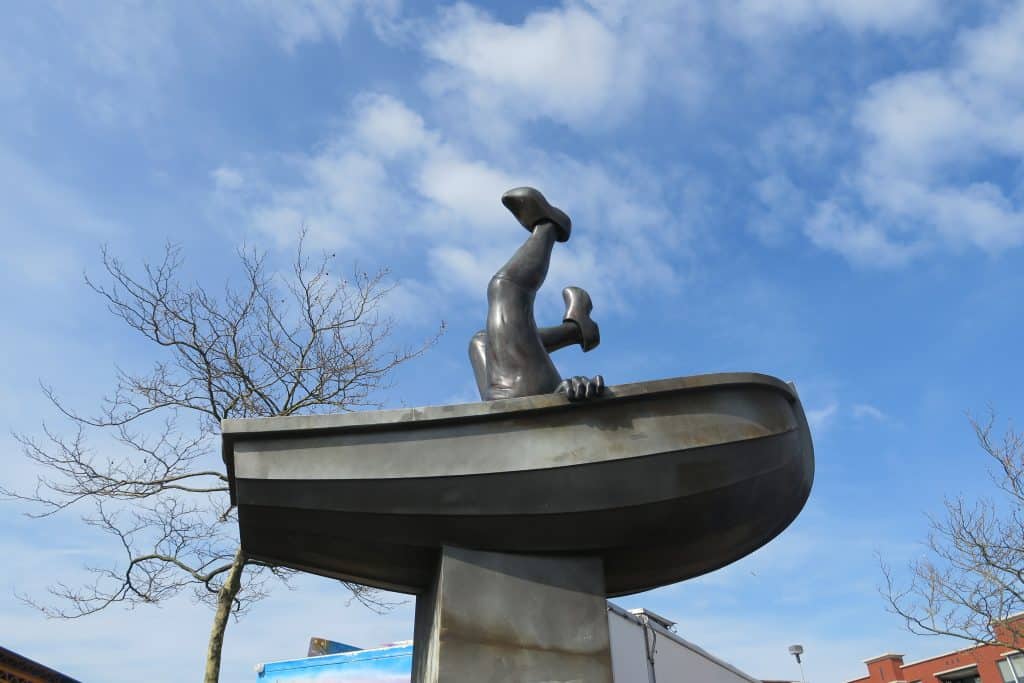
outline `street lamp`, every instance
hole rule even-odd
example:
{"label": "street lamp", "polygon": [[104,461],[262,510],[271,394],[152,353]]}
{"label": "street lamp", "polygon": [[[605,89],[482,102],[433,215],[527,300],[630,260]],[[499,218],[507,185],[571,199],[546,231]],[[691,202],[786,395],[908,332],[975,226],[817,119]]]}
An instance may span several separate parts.
{"label": "street lamp", "polygon": [[799,644],[795,644],[790,646],[788,649],[790,654],[794,656],[800,669],[800,675],[801,683],[805,683],[804,674],[802,666],[801,656],[804,651],[803,646]]}

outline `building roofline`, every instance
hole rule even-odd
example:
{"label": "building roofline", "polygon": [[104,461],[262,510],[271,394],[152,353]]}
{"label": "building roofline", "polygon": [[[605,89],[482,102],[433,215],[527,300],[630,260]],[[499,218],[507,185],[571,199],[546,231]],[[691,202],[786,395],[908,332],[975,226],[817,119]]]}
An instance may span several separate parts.
{"label": "building roofline", "polygon": [[968,647],[942,653],[910,662],[904,664],[904,667],[912,666],[933,660],[953,655],[965,653],[976,649],[983,646],[979,644]]}
{"label": "building roofline", "polygon": [[34,677],[44,677],[57,683],[78,683],[77,679],[71,677],[7,648],[0,646],[0,664],[6,664],[22,667],[24,673]]}
{"label": "building roofline", "polygon": [[1015,613],[1007,615],[1007,616],[1001,619],[996,619],[992,621],[996,623],[1001,623],[1019,618],[1024,616],[1024,611],[1020,611]]}
{"label": "building roofline", "polygon": [[[945,652],[935,655],[908,662],[902,663],[903,668],[914,666],[945,657],[967,653],[987,645],[998,646],[997,644],[975,644],[967,647]],[[886,653],[869,659],[863,660],[865,664],[869,664],[889,658],[894,657],[903,657],[903,655],[892,653]],[[846,683],[857,683],[861,681],[868,681],[871,676],[869,675],[847,680]],[[1020,617],[1024,617],[1024,611],[1007,616],[1003,621]],[[998,655],[1004,658],[1009,655],[1020,652],[1016,650],[1009,650]],[[958,670],[955,668],[947,671],[953,671]],[[964,666],[973,666],[971,663]]]}

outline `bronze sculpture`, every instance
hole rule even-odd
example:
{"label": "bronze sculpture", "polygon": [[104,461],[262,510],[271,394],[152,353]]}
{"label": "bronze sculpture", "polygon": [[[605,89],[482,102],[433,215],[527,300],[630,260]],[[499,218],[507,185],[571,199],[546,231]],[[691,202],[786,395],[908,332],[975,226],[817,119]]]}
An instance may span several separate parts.
{"label": "bronze sculpture", "polygon": [[222,439],[233,505],[237,505],[242,548],[251,559],[416,595],[414,683],[582,680],[605,683],[613,681],[605,598],[651,589],[712,571],[750,553],[782,532],[804,507],[813,481],[814,461],[810,430],[794,385],[757,373],[724,373],[655,380],[605,388],[602,377],[561,379],[549,353],[577,342],[587,352],[601,341],[589,294],[576,286],[563,289],[566,311],[560,325],[538,329],[534,316],[535,296],[546,277],[554,244],[570,238],[571,220],[532,187],[507,191],[501,201],[532,234],[489,282],[486,329],[474,335],[468,349],[483,402],[393,410],[222,421]]}
{"label": "bronze sculpture", "polygon": [[562,324],[538,329],[533,310],[536,294],[545,280],[554,243],[567,241],[571,233],[571,220],[563,211],[550,205],[537,189],[520,186],[502,195],[502,202],[531,234],[511,258],[491,279],[487,289],[488,309],[486,328],[472,336],[469,353],[481,399],[486,400],[513,398],[554,392],[566,394],[571,401],[599,396],[604,390],[604,379],[600,374],[590,379],[579,376],[563,380],[551,360],[549,352],[578,343],[586,353],[600,344],[599,326],[591,319],[592,302],[588,292],[578,287],[565,287],[562,293],[566,308]]}

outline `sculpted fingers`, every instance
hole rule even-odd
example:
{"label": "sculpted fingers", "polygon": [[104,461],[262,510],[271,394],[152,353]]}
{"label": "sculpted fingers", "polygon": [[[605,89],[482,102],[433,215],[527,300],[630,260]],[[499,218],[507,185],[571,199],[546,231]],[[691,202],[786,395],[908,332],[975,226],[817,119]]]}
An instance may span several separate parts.
{"label": "sculpted fingers", "polygon": [[585,400],[598,397],[603,394],[605,387],[604,379],[600,374],[591,379],[581,376],[576,376],[563,380],[558,387],[557,392],[566,394],[570,401]]}
{"label": "sculpted fingers", "polygon": [[586,378],[579,376],[573,377],[571,382],[572,386],[572,391],[569,397],[573,400],[579,400],[585,397],[586,391]]}

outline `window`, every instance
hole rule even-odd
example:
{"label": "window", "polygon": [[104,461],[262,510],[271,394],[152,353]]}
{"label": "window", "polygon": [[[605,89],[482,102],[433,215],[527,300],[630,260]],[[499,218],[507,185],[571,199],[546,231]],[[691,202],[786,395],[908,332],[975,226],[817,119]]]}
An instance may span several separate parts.
{"label": "window", "polygon": [[[963,667],[957,670],[946,673],[940,673],[938,677],[940,681],[951,683],[982,683],[976,666],[971,665]],[[1012,679],[1007,683],[1015,683]],[[1024,683],[1023,679],[1020,683]]]}
{"label": "window", "polygon": [[1024,655],[1018,654],[1014,654],[997,662],[1004,683],[1024,683]]}

